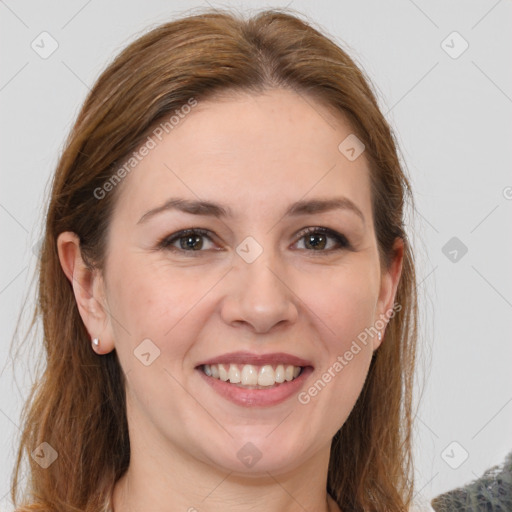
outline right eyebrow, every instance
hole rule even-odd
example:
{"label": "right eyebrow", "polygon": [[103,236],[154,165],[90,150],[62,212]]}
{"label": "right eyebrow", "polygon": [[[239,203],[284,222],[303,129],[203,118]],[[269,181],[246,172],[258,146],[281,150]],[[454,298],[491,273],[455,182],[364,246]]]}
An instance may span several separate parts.
{"label": "right eyebrow", "polygon": [[176,210],[195,215],[212,216],[219,218],[232,216],[232,212],[228,207],[224,207],[216,203],[205,201],[188,200],[181,198],[171,198],[162,205],[147,212],[139,219],[138,224],[159,213],[169,210]]}

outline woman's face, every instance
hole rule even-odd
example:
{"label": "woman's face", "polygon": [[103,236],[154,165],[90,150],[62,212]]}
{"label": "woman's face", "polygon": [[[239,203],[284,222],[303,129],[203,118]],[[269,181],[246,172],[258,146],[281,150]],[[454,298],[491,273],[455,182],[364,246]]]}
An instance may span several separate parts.
{"label": "woman's face", "polygon": [[[96,290],[106,312],[104,324],[87,325],[92,336],[98,336],[105,351],[114,347],[126,376],[127,410],[132,445],[140,448],[148,458],[187,457],[229,471],[277,474],[320,459],[325,465],[332,437],[346,420],[362,389],[373,353],[380,343],[372,326],[382,327],[382,318],[392,307],[400,270],[400,257],[389,271],[381,271],[372,216],[368,162],[353,138],[338,147],[352,132],[350,126],[312,99],[289,91],[277,90],[261,95],[242,95],[197,104],[137,165],[123,180],[110,226],[105,269]],[[179,236],[180,230],[197,231]]]}

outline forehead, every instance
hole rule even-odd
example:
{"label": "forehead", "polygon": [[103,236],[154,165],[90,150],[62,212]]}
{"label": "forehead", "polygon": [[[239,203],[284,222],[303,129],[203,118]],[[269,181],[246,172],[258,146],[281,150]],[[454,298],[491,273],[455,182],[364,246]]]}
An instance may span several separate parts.
{"label": "forehead", "polygon": [[348,197],[363,210],[371,208],[368,163],[363,155],[351,162],[340,150],[338,145],[354,132],[347,120],[312,98],[291,91],[278,89],[261,94],[245,94],[227,95],[206,101],[200,101],[158,140],[154,137],[155,145],[137,164],[123,182],[117,207],[134,218],[145,210],[176,196],[192,199],[206,199],[232,205],[232,210],[241,215],[286,208],[287,204],[309,196],[329,196],[342,194]]}

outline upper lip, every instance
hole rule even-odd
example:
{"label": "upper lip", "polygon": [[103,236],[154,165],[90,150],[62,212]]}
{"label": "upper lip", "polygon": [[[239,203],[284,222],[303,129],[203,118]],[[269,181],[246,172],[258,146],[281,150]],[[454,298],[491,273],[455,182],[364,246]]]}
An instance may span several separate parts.
{"label": "upper lip", "polygon": [[257,366],[261,366],[269,364],[277,364],[281,363],[301,367],[312,366],[311,362],[296,356],[290,354],[279,352],[281,353],[256,354],[248,352],[239,351],[221,355],[202,362],[197,366],[217,364],[227,364],[231,363],[238,364],[251,364]]}

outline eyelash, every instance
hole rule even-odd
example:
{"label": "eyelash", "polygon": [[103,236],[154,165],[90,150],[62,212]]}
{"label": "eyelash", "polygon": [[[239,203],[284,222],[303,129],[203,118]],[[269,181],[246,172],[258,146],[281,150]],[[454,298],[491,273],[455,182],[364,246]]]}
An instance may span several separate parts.
{"label": "eyelash", "polygon": [[[298,240],[301,240],[311,234],[321,234],[329,237],[335,240],[339,246],[333,249],[322,250],[314,251],[316,250],[300,249],[313,253],[327,254],[341,250],[353,250],[351,245],[345,236],[331,229],[319,227],[310,227],[300,231]],[[188,253],[192,253],[191,256],[195,256],[202,252],[206,252],[203,250],[186,250],[172,246],[174,242],[186,236],[195,235],[204,236],[213,242],[210,231],[199,228],[192,228],[179,231],[169,236],[164,237],[158,244],[158,248],[169,250],[173,252]]]}

